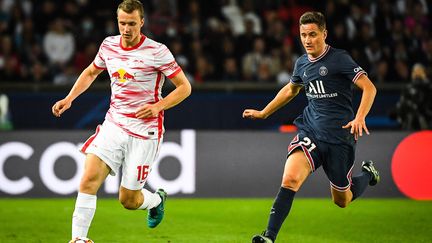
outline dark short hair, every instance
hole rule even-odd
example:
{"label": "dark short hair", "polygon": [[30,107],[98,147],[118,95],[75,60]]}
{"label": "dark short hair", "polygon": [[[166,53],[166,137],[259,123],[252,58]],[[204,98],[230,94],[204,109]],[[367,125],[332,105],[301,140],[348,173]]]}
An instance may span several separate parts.
{"label": "dark short hair", "polygon": [[138,0],[124,0],[118,5],[117,12],[118,15],[119,10],[123,10],[125,12],[130,14],[131,13],[135,10],[138,10],[141,19],[144,18],[144,9],[142,3]]}
{"label": "dark short hair", "polygon": [[320,12],[305,12],[300,18],[299,23],[300,25],[309,24],[316,24],[321,31],[325,30],[326,29],[326,25],[325,16]]}

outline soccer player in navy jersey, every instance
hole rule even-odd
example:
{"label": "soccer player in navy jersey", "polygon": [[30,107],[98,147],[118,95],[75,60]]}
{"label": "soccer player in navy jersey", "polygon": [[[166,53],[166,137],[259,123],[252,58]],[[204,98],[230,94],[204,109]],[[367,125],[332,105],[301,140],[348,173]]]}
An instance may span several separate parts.
{"label": "soccer player in navy jersey", "polygon": [[[274,242],[281,227],[290,210],[295,194],[310,174],[322,166],[330,182],[330,187],[332,198],[335,204],[343,208],[363,193],[368,185],[372,186],[378,183],[380,178],[378,172],[374,167],[372,161],[363,161],[361,174],[352,177],[352,170],[354,166],[355,148],[356,142],[364,133],[369,134],[365,119],[373,103],[376,93],[376,89],[362,68],[358,66],[346,51],[330,47],[326,42],[327,32],[324,14],[317,12],[305,12],[299,20],[301,41],[306,53],[297,59],[291,81],[280,90],[274,99],[263,110],[246,109],[243,113],[243,118],[256,119],[265,119],[292,100],[300,91],[304,87],[308,99],[308,103],[303,112],[294,122],[298,129],[298,133],[289,145],[281,186],[272,206],[266,230],[260,235],[254,235],[251,242]],[[352,106],[352,83],[362,90],[362,96],[360,104],[355,115]]]}

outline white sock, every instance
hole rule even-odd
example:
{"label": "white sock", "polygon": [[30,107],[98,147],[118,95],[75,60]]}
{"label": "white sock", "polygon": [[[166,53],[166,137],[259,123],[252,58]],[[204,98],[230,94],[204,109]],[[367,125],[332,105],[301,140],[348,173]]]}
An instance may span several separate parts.
{"label": "white sock", "polygon": [[137,209],[149,209],[153,208],[157,206],[161,203],[161,199],[158,193],[151,193],[151,192],[145,189],[142,189],[141,191],[144,197],[144,199],[143,204]]}
{"label": "white sock", "polygon": [[92,195],[84,193],[79,192],[76,200],[75,209],[73,213],[72,224],[72,240],[76,237],[86,237],[96,209],[96,202],[97,198],[96,195]]}

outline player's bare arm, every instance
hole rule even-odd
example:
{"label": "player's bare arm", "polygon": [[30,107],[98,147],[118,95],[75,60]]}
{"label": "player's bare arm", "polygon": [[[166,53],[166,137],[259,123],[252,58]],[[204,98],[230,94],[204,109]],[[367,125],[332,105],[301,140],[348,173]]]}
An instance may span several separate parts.
{"label": "player's bare arm", "polygon": [[154,104],[146,104],[142,106],[138,109],[136,113],[136,117],[139,118],[157,117],[160,111],[169,109],[169,108],[173,107],[178,104],[186,98],[191,94],[191,86],[183,71],[180,71],[176,76],[171,79],[176,88],[168,95],[164,98]]}
{"label": "player's bare arm", "polygon": [[358,140],[359,136],[363,136],[363,129],[368,135],[370,134],[366,125],[365,119],[371,108],[377,91],[375,87],[368,77],[364,74],[359,77],[355,84],[362,90],[362,96],[360,104],[356,114],[355,118],[343,127],[343,128],[347,129],[351,128],[350,129],[351,134],[354,134],[355,140]]}
{"label": "player's bare arm", "polygon": [[297,85],[290,82],[281,89],[275,97],[263,110],[245,109],[243,113],[243,118],[256,119],[265,119],[279,109],[288,103],[296,96],[297,96],[302,87],[301,85]]}
{"label": "player's bare arm", "polygon": [[89,88],[92,83],[96,78],[103,70],[101,69],[97,69],[92,63],[82,72],[71,89],[68,95],[63,99],[58,101],[54,104],[52,108],[52,112],[54,116],[59,117],[68,109],[70,108],[73,101],[82,93]]}

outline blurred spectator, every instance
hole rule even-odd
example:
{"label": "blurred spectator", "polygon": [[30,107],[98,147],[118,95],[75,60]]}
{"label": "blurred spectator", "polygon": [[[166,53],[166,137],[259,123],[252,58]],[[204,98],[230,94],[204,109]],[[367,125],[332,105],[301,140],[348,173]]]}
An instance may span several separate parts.
{"label": "blurred spectator", "polygon": [[169,28],[171,28],[176,16],[175,3],[174,1],[164,0],[159,0],[155,6],[156,8],[154,12],[149,15],[148,26],[149,30],[153,36],[153,38],[157,39],[167,34],[167,30],[173,30]]}
{"label": "blurred spectator", "polygon": [[195,39],[188,43],[189,45],[189,54],[188,59],[189,59],[191,64],[190,66],[190,70],[193,75],[196,71],[196,69],[197,65],[196,65],[198,57],[204,55],[204,52],[203,47],[200,40],[199,39]]}
{"label": "blurred spectator", "polygon": [[267,35],[266,41],[268,46],[277,47],[281,47],[283,43],[283,42],[289,35],[289,33],[285,27],[282,21],[278,19],[277,19],[273,21],[272,21],[269,26],[268,26],[266,35]]}
{"label": "blurred spectator", "polygon": [[205,55],[209,58],[207,59],[213,63],[215,70],[215,78],[220,79],[223,66],[223,60],[228,57],[236,55],[236,49],[235,45],[234,38],[229,31],[226,24],[213,18],[208,21],[208,28],[206,28],[206,32],[203,38],[200,40],[203,45],[203,49],[205,50]]}
{"label": "blurred spectator", "polygon": [[57,74],[54,78],[53,83],[56,85],[68,85],[72,86],[75,82],[78,77],[75,70],[73,66],[66,66],[63,70],[63,71]]}
{"label": "blurred spectator", "polygon": [[9,101],[8,97],[4,94],[1,94],[0,92],[0,131],[3,130],[11,130],[14,128],[10,119],[9,106]]}
{"label": "blurred spectator", "polygon": [[112,21],[112,19],[109,19],[105,21],[105,25],[104,32],[103,36],[111,36],[116,34],[117,33],[117,29],[116,22]]}
{"label": "blurred spectator", "polygon": [[173,55],[177,61],[181,60],[181,62],[187,65],[188,62],[189,64],[189,61],[187,57],[184,53],[184,49],[183,44],[180,39],[175,39],[171,42],[170,47],[170,49]]}
{"label": "blurred spectator", "polygon": [[411,2],[413,3],[408,6],[405,18],[405,25],[408,30],[412,30],[417,25],[421,26],[426,29],[430,29],[430,21],[427,16],[427,10],[426,6],[419,1],[413,1]]}
{"label": "blurred spectator", "polygon": [[386,60],[382,59],[378,61],[376,65],[376,68],[372,69],[371,76],[371,80],[374,80],[374,82],[379,83],[383,83],[387,80],[389,80],[389,64]]}
{"label": "blurred spectator", "polygon": [[396,107],[396,117],[402,128],[410,130],[427,129],[432,129],[432,95],[432,85],[428,78],[427,78],[424,66],[420,64],[415,64],[412,69],[411,76],[411,81],[402,92],[400,99]]}
{"label": "blurred spectator", "polygon": [[228,81],[232,82],[233,81],[240,81],[241,79],[239,71],[239,68],[236,59],[232,57],[229,57],[224,60],[223,65],[222,80],[224,81]]}
{"label": "blurred spectator", "polygon": [[378,63],[380,60],[385,61],[387,64],[388,62],[389,61],[384,58],[385,56],[381,47],[380,42],[376,39],[375,39],[369,42],[364,48],[364,52],[366,55],[368,62],[371,66],[371,68],[370,72],[373,73],[379,73],[378,67],[379,63]]}
{"label": "blurred spectator", "polygon": [[219,44],[223,45],[217,50],[212,50],[214,51],[212,55],[215,65],[216,78],[222,78],[222,74],[224,69],[225,69],[225,63],[226,59],[232,58],[236,59],[235,61],[237,66],[238,61],[235,44],[233,39],[230,37],[224,37]]}
{"label": "blurred spectator", "polygon": [[375,31],[375,35],[378,39],[387,41],[388,37],[388,34],[392,32],[392,24],[394,17],[395,19],[395,14],[393,9],[393,5],[390,1],[386,0],[378,0],[376,4],[375,3],[376,10],[374,18]]}
{"label": "blurred spectator", "polygon": [[259,16],[255,13],[254,8],[254,2],[251,0],[246,0],[242,1],[242,8],[239,7],[236,0],[226,0],[223,5],[221,9],[223,16],[227,19],[230,24],[234,37],[245,33],[245,22],[249,21],[249,22],[253,23],[252,27],[255,34],[260,35],[262,31],[261,24],[261,20]]}
{"label": "blurred spectator", "polygon": [[[183,21],[185,32],[186,33],[192,37],[190,38],[201,38],[203,26],[205,19],[202,19],[201,14],[199,1],[191,1],[188,6],[188,13],[185,17],[184,15]],[[213,25],[209,27],[217,28],[217,26]]]}
{"label": "blurred spectator", "polygon": [[291,61],[295,62],[295,61],[299,56],[298,54],[294,52],[293,47],[293,43],[292,39],[288,38],[286,38],[283,43],[281,51],[281,58],[284,59],[291,59]]}
{"label": "blurred spectator", "polygon": [[177,62],[184,72],[189,81],[192,83],[195,81],[193,75],[188,71],[189,65],[190,62],[188,58],[184,53],[184,49],[183,44],[180,39],[174,39],[171,43],[169,48]]}
{"label": "blurred spectator", "polygon": [[[90,21],[91,25],[94,19],[90,18],[82,18],[83,14],[79,12],[79,7],[76,0],[67,0],[63,2],[63,6],[61,10],[62,12],[61,16],[63,17],[65,27],[72,31],[74,33],[80,33],[78,28],[79,26],[76,21],[80,19],[81,18],[84,20]],[[84,31],[88,32],[90,28],[86,28],[88,29],[83,28]],[[81,23],[83,22],[82,20]]]}
{"label": "blurred spectator", "polygon": [[86,16],[82,18],[81,25],[81,33],[79,33],[83,36],[80,36],[86,40],[91,39],[92,35],[94,35],[95,31],[96,31],[95,28],[94,19],[89,16]]}
{"label": "blurred spectator", "polygon": [[[35,64],[35,63],[39,63],[43,65],[44,66],[48,67],[48,60],[44,52],[42,47],[39,43],[35,41],[36,42],[31,43],[28,51],[26,51],[27,55],[26,56],[26,61],[27,65],[31,66]],[[49,80],[44,80],[47,81]]]}
{"label": "blurred spectator", "polygon": [[277,75],[277,83],[283,85],[287,84],[290,80],[293,72],[294,64],[293,60],[290,58],[286,59],[285,59],[283,64],[283,68]]}
{"label": "blurred spectator", "polygon": [[244,23],[245,27],[245,32],[239,35],[236,39],[236,51],[239,56],[243,56],[253,48],[253,45],[254,41],[259,35],[254,32],[254,23],[251,19],[246,19]]}
{"label": "blurred spectator", "polygon": [[259,63],[258,64],[258,69],[256,75],[256,80],[260,83],[269,83],[274,81],[274,79],[271,70],[271,62],[261,62]]}
{"label": "blurred spectator", "polygon": [[293,46],[292,41],[290,38],[286,38],[283,44],[281,52],[281,67],[277,74],[276,75],[276,79],[278,84],[284,84],[288,83],[292,75],[293,70],[296,59],[299,57],[298,54],[294,53],[293,50]]}
{"label": "blurred spectator", "polygon": [[[146,10],[144,17],[147,23],[143,33],[169,45],[173,42],[180,42],[182,48],[181,55],[176,56],[183,65],[184,71],[198,77],[197,82],[222,80],[228,64],[233,67],[234,58],[240,81],[258,81],[275,82],[280,73],[287,74],[288,58],[293,58],[304,53],[298,38],[298,19],[306,11],[312,10],[325,12],[327,18],[328,40],[334,47],[348,50],[358,64],[370,74],[373,81],[385,83],[394,82],[404,83],[414,63],[418,62],[424,65],[428,75],[432,75],[432,2],[425,0],[373,0],[356,2],[343,0],[313,1],[277,0],[279,1],[233,0],[207,1],[201,0],[188,0],[180,2],[173,0],[142,1]],[[114,1],[68,0],[63,1],[47,0],[0,0],[0,69],[1,81],[41,81],[42,77],[49,81],[62,76],[62,72],[79,71],[94,59],[94,46],[98,47],[105,36],[118,35],[117,24],[112,17],[112,9],[117,8],[118,2]],[[260,39],[263,50],[256,52],[256,39]],[[206,67],[207,71],[197,70],[202,66]],[[38,73],[37,77],[31,77],[31,73]],[[47,49],[47,42],[52,44]],[[4,38],[8,39],[4,44]]]}
{"label": "blurred spectator", "polygon": [[92,63],[97,53],[98,49],[97,45],[94,43],[88,43],[85,47],[85,49],[83,50],[78,51],[76,54],[74,62],[74,66],[75,70],[83,70],[89,65]]}
{"label": "blurred spectator", "polygon": [[332,46],[336,48],[343,49],[345,50],[350,49],[349,42],[346,31],[345,25],[341,22],[338,22],[334,24],[333,27],[332,31],[333,31],[331,40],[329,40],[329,43],[332,43]]}
{"label": "blurred spectator", "polygon": [[45,82],[50,79],[50,76],[48,75],[48,71],[46,67],[41,63],[39,62],[34,62],[30,68],[29,73],[29,81],[36,83],[40,83]]}
{"label": "blurred spectator", "polygon": [[420,59],[423,65],[425,65],[427,74],[429,77],[432,76],[432,36],[431,36],[426,40],[424,41],[423,46],[423,54]]}
{"label": "blurred spectator", "polygon": [[[316,10],[314,11],[323,11],[321,7],[315,8],[321,1],[314,1],[315,6],[308,6],[307,4],[303,4],[303,1],[287,0],[282,0],[278,6],[278,11],[276,17],[281,19],[287,24],[287,28],[291,35],[296,37],[299,36],[299,32],[298,21],[301,16],[304,12]],[[272,23],[271,13],[267,18],[267,23]]]}
{"label": "blurred spectator", "polygon": [[247,80],[248,81],[254,80],[258,80],[258,70],[261,68],[265,68],[260,64],[265,63],[270,64],[270,59],[266,51],[265,40],[262,38],[257,38],[254,42],[254,46],[252,50],[243,57],[243,62],[242,60],[243,66],[242,65],[243,75],[243,79]]}
{"label": "blurred spectator", "polygon": [[373,34],[373,30],[370,28],[372,21],[373,23],[371,16],[360,7],[357,2],[357,4],[352,4],[350,7],[350,14],[346,16],[348,17],[346,18],[347,30],[348,38],[352,40],[358,37],[358,36],[362,36],[364,38],[368,36]]}
{"label": "blurred spectator", "polygon": [[17,48],[24,60],[26,60],[27,57],[30,53],[32,44],[38,42],[39,38],[34,31],[34,26],[32,20],[28,18],[24,20],[22,27],[22,32],[16,38]]}
{"label": "blurred spectator", "polygon": [[37,32],[42,34],[43,35],[48,31],[48,27],[50,26],[51,21],[55,19],[59,16],[59,12],[55,3],[51,0],[44,0],[42,3],[37,5],[35,9],[35,11],[33,15],[33,18]]}
{"label": "blurred spectator", "polygon": [[63,20],[61,18],[57,18],[55,21],[50,24],[50,29],[45,35],[43,41],[43,45],[44,51],[49,61],[51,67],[56,71],[63,68],[72,57],[74,53],[75,49],[75,40],[73,35],[68,31],[65,28]]}
{"label": "blurred spectator", "polygon": [[9,36],[3,36],[0,40],[0,80],[5,82],[8,81],[22,81],[22,67],[20,59],[17,54],[13,52],[13,42]]}
{"label": "blurred spectator", "polygon": [[204,55],[199,55],[196,60],[196,65],[194,77],[195,82],[200,83],[213,80],[214,78],[214,67],[208,60]]}
{"label": "blurred spectator", "polygon": [[395,68],[394,77],[391,79],[394,80],[396,82],[401,82],[401,83],[407,80],[409,80],[410,76],[409,68],[406,62],[405,62],[401,60],[396,60],[394,64],[394,70]]}

